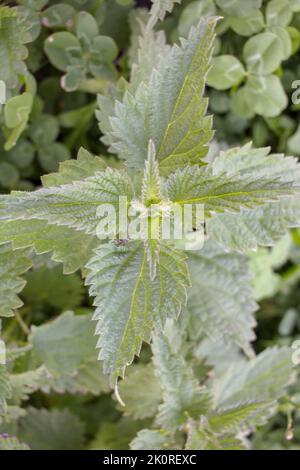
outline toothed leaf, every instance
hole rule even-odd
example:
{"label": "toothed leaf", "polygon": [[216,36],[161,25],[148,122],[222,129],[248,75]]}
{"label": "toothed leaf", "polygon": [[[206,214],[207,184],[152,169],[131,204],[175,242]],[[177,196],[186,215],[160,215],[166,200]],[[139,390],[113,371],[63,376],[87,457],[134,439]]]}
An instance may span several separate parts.
{"label": "toothed leaf", "polygon": [[227,253],[218,245],[207,241],[205,245],[199,252],[193,252],[190,257],[189,264],[192,286],[189,296],[188,307],[191,313],[192,329],[198,337],[205,335],[211,338],[217,345],[219,341],[224,341],[229,344],[234,343],[243,349],[247,354],[252,355],[251,341],[255,340],[254,328],[256,324],[254,316],[257,306],[253,298],[253,290],[251,284],[251,276],[247,258],[239,254]]}
{"label": "toothed leaf", "polygon": [[9,220],[13,219],[28,220],[36,219],[41,220],[45,220],[53,224],[77,229],[89,234],[95,235],[97,226],[101,219],[97,214],[98,207],[104,204],[111,204],[118,210],[119,198],[120,195],[131,198],[132,194],[131,185],[129,179],[124,173],[108,168],[108,169],[84,180],[56,187],[43,188],[33,192],[14,192],[9,196],[0,196],[0,220]]}
{"label": "toothed leaf", "polygon": [[24,304],[17,295],[21,292],[25,285],[25,280],[19,277],[31,267],[31,261],[28,257],[28,250],[22,250],[12,251],[11,247],[8,243],[4,245],[0,245],[0,316],[8,317],[13,316],[13,310],[20,307]]}
{"label": "toothed leaf", "polygon": [[207,106],[207,99],[202,97],[206,75],[208,71],[212,51],[216,19],[212,19],[203,19],[196,28],[192,28],[188,39],[182,41],[180,47],[175,44],[164,61],[159,64],[152,72],[149,81],[141,83],[134,94],[126,91],[122,102],[116,102],[115,109],[115,116],[110,119],[112,130],[110,134],[113,138],[111,145],[111,151],[119,153],[120,157],[126,160],[129,166],[142,167],[147,155],[148,140],[153,140],[157,150],[157,157],[163,174],[167,174],[179,167],[183,167],[188,163],[200,163],[202,158],[207,152],[207,145],[212,136],[212,121],[210,117],[205,117]]}
{"label": "toothed leaf", "polygon": [[155,324],[163,325],[167,317],[177,317],[186,301],[186,291],[189,281],[183,254],[166,244],[161,244],[160,258],[155,279],[151,281],[147,259],[147,255],[142,242],[131,242],[124,246],[118,246],[113,243],[99,247],[96,251],[94,256],[87,266],[89,273],[85,281],[90,287],[90,295],[94,297],[96,309],[94,317],[97,322],[96,332],[99,336],[98,346],[100,350],[99,359],[103,360],[104,366],[104,372],[110,375],[113,384],[119,376],[123,377],[126,366],[132,363],[134,356],[139,354],[143,340],[149,342],[151,332]]}

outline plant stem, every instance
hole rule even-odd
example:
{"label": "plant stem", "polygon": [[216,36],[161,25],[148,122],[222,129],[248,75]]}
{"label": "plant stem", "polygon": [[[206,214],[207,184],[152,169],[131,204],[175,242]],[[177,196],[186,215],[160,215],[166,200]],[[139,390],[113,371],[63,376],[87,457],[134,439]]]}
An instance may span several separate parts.
{"label": "plant stem", "polygon": [[19,312],[16,311],[15,314],[16,319],[20,327],[27,337],[30,333],[30,331],[27,325],[24,321]]}

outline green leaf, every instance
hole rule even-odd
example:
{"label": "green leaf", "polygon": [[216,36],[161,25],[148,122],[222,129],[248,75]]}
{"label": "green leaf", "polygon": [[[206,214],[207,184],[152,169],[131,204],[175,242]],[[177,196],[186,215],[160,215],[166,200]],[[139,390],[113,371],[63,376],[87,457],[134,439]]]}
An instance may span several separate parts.
{"label": "green leaf", "polygon": [[4,110],[5,124],[9,129],[13,129],[7,139],[5,146],[4,145],[5,150],[10,150],[16,143],[19,137],[22,133],[26,127],[32,107],[33,103],[33,97],[31,93],[25,92],[20,95],[14,97],[7,101],[5,105]]}
{"label": "green leaf", "polygon": [[93,39],[99,32],[97,21],[95,19],[92,15],[85,11],[81,11],[75,16],[73,28],[76,35],[79,39],[83,37],[84,38]]}
{"label": "green leaf", "polygon": [[[141,82],[147,82],[154,68],[158,67],[158,66],[170,52],[170,47],[166,42],[166,38],[163,31],[155,31],[152,29],[148,29],[142,21],[146,12],[138,10],[135,17],[134,29],[134,34],[136,34],[136,38],[132,37],[132,42],[130,54],[130,58],[132,67],[131,70],[130,83],[128,85],[132,93],[134,93]],[[142,17],[142,20],[138,15],[139,13]]]}
{"label": "green leaf", "polygon": [[81,305],[82,299],[83,301],[84,291],[82,281],[77,274],[66,276],[63,273],[60,265],[52,267],[42,266],[30,271],[26,276],[27,283],[24,290],[23,289],[22,297],[27,305],[31,305],[32,309],[40,309],[42,310],[51,307],[58,311],[63,311],[67,309],[73,309]]}
{"label": "green leaf", "polygon": [[[189,417],[194,418],[207,413],[210,405],[210,397],[206,390],[200,387],[191,367],[186,362],[181,352],[172,341],[172,336],[180,336],[180,330],[171,322],[167,324],[165,335],[159,334],[154,335],[152,344],[153,358],[154,365],[162,387],[163,398],[163,402],[160,406],[156,421],[164,429],[172,431],[186,423]],[[170,328],[171,334],[167,333]]]}
{"label": "green leaf", "polygon": [[277,0],[271,0],[266,7],[266,21],[268,25],[273,26],[285,26],[289,25],[292,19],[293,15],[293,10],[291,1]]}
{"label": "green leaf", "polygon": [[286,28],[286,30],[290,36],[291,46],[291,54],[293,55],[297,53],[300,47],[300,31],[297,29],[291,26],[290,26]]}
{"label": "green leaf", "polygon": [[63,162],[59,165],[59,172],[45,175],[42,178],[43,185],[47,187],[56,186],[67,184],[87,178],[93,175],[97,172],[100,172],[106,169],[107,165],[105,161],[99,157],[95,157],[86,150],[81,147],[78,153],[77,159],[71,159],[67,161]]}
{"label": "green leaf", "polygon": [[24,31],[24,27],[18,20],[17,12],[13,9],[5,6],[0,6],[0,42],[1,46],[0,51],[0,80],[3,80],[8,88],[11,89],[17,87],[19,75],[26,73],[26,67],[24,61],[27,56],[27,50],[24,45],[26,41],[26,32]]}
{"label": "green leaf", "polygon": [[156,413],[161,400],[161,390],[159,381],[155,374],[154,366],[150,363],[146,365],[137,365],[129,369],[128,376],[119,383],[119,392],[125,405],[124,411],[125,415],[129,415],[134,419],[144,419],[149,417],[153,417]]}
{"label": "green leaf", "polygon": [[30,394],[31,394],[42,388],[42,387],[47,376],[47,372],[43,366],[37,369],[10,375],[10,382],[12,390],[12,397],[10,401],[14,404],[19,405],[25,400],[28,400]]}
{"label": "green leaf", "polygon": [[44,45],[45,52],[49,59],[52,64],[57,68],[62,71],[66,71],[68,66],[71,65],[72,52],[80,50],[80,44],[78,39],[74,35],[69,32],[58,32],[48,37]]}
{"label": "green leaf", "polygon": [[211,118],[205,115],[207,107],[207,99],[202,97],[205,79],[208,71],[213,46],[214,30],[216,19],[202,19],[197,28],[192,28],[187,40],[181,40],[181,47],[174,45],[169,54],[156,70],[153,70],[148,83],[141,83],[134,96],[127,90],[122,103],[116,102],[115,116],[110,119],[112,130],[110,134],[113,139],[110,150],[119,153],[121,158],[127,160],[128,165],[141,168],[147,155],[148,140],[153,140],[157,150],[157,156],[162,174],[166,174],[189,163],[199,163],[207,151],[207,145],[212,136],[211,125]]}
{"label": "green leaf", "polygon": [[1,421],[1,417],[6,414],[7,406],[7,399],[11,398],[12,392],[11,384],[9,378],[9,374],[5,366],[1,364],[0,365],[0,423]]}
{"label": "green leaf", "polygon": [[256,114],[253,108],[248,95],[246,86],[244,86],[240,88],[232,95],[231,104],[231,109],[234,115],[238,117],[239,118],[248,119],[252,119],[255,115]]}
{"label": "green leaf", "polygon": [[[46,221],[38,220],[14,220],[0,223],[0,243],[4,243],[11,240],[14,248],[25,248],[33,245],[38,255],[53,250],[53,260],[64,263],[64,273],[69,274],[84,266],[88,260],[97,241],[94,237],[68,228],[52,225],[48,225]],[[93,156],[83,149],[80,149],[77,160],[69,160],[61,164],[59,173],[46,175],[42,178],[44,186],[48,187],[61,185],[71,183],[93,175],[97,172],[105,169],[106,165],[102,159]]]}
{"label": "green leaf", "polygon": [[97,78],[101,78],[104,80],[109,80],[113,81],[117,78],[117,74],[113,62],[118,56],[118,49],[116,44],[114,40],[108,36],[98,36],[93,39],[91,44],[90,51],[90,57],[88,65],[88,69],[93,76]]}
{"label": "green leaf", "polygon": [[242,36],[251,36],[260,32],[264,27],[264,18],[262,12],[259,10],[253,10],[246,15],[240,16],[232,16],[228,18],[229,23],[231,28],[238,34]]}
{"label": "green leaf", "polygon": [[84,425],[79,418],[66,409],[64,410],[58,410],[56,409],[49,411],[45,409],[37,409],[29,407],[26,415],[19,421],[19,437],[29,445],[32,450],[77,450],[82,447],[84,438]]}
{"label": "green leaf", "polygon": [[13,362],[20,358],[22,358],[27,352],[31,350],[31,346],[30,345],[26,345],[22,347],[11,347],[7,348],[6,353],[6,363],[8,364]]}
{"label": "green leaf", "polygon": [[237,403],[250,401],[255,402],[266,402],[278,399],[284,394],[286,389],[290,382],[293,365],[291,358],[291,352],[290,348],[284,347],[280,348],[274,347],[265,350],[256,357],[247,363],[237,364],[233,364],[224,375],[216,380],[214,386],[214,391],[215,401],[218,407],[233,406]]}
{"label": "green leaf", "polygon": [[216,13],[216,6],[212,0],[205,0],[200,2],[196,1],[193,1],[185,7],[179,19],[178,29],[179,35],[184,37],[188,36],[189,31],[192,26],[196,26],[202,16],[214,16]]}
{"label": "green leaf", "polygon": [[239,83],[245,76],[246,72],[243,66],[240,61],[233,56],[229,55],[222,55],[212,59],[212,67],[208,75],[207,80],[207,84],[212,87],[218,90],[225,90]]}
{"label": "green leaf", "polygon": [[42,10],[43,8],[48,2],[47,0],[19,0],[18,3],[23,5],[30,9],[37,10]]}
{"label": "green leaf", "polygon": [[207,231],[209,235],[226,249],[231,249],[246,252],[249,250],[255,250],[259,246],[271,246],[285,234],[290,227],[300,227],[300,202],[299,197],[293,197],[281,198],[279,202],[271,204],[251,210],[243,210],[238,215],[228,214],[222,214],[207,221]]}
{"label": "green leaf", "polygon": [[270,32],[265,32],[252,37],[247,41],[244,47],[243,52],[244,59],[250,72],[261,75],[267,75],[276,70],[284,59],[284,53],[282,44],[279,38],[274,34]]}
{"label": "green leaf", "polygon": [[52,224],[74,228],[81,230],[86,233],[95,235],[97,226],[101,219],[101,216],[96,214],[98,207],[103,204],[112,204],[117,211],[119,204],[119,196],[127,196],[130,200],[132,196],[132,192],[131,183],[125,173],[108,168],[105,171],[97,173],[93,176],[80,181],[58,187],[43,188],[34,192],[14,192],[9,196],[0,196],[0,220],[30,220],[34,219],[45,220]]}
{"label": "green leaf", "polygon": [[283,27],[279,26],[273,26],[267,29],[269,31],[275,34],[280,40],[282,44],[283,56],[283,60],[287,60],[292,54],[292,42],[291,37],[287,29]]}
{"label": "green leaf", "polygon": [[60,163],[70,159],[70,154],[69,150],[66,146],[59,142],[53,142],[42,148],[38,152],[38,159],[41,166],[44,171],[49,172],[57,171]]}
{"label": "green leaf", "polygon": [[216,175],[225,172],[230,175],[238,172],[241,178],[246,178],[251,175],[258,177],[263,177],[267,176],[271,179],[280,181],[283,183],[291,183],[296,189],[298,186],[300,167],[296,158],[292,157],[286,157],[282,154],[270,154],[270,147],[258,148],[253,148],[250,141],[242,147],[235,147],[225,151],[221,151],[219,156],[213,162],[213,170]]}
{"label": "green leaf", "polygon": [[4,243],[8,241],[12,241],[14,249],[23,248],[27,248],[33,246],[37,254],[41,254],[49,252],[53,252],[52,259],[55,261],[64,263],[64,273],[69,274],[74,272],[85,265],[89,258],[96,244],[96,240],[94,237],[81,232],[77,232],[69,228],[50,225],[45,221],[33,219],[35,220],[16,220],[0,223],[0,243]]}
{"label": "green leaf", "polygon": [[151,332],[155,324],[163,325],[167,317],[177,317],[186,301],[186,291],[189,281],[183,254],[165,244],[161,244],[160,259],[155,280],[151,280],[147,260],[147,255],[142,242],[133,242],[123,246],[118,246],[113,243],[101,246],[97,249],[94,256],[87,266],[89,273],[85,281],[90,287],[90,295],[95,297],[94,304],[97,308],[95,312],[94,319],[98,321],[96,331],[99,336],[98,346],[100,350],[99,358],[104,364],[104,372],[110,375],[112,384],[117,380],[118,376],[124,377],[125,367],[133,362],[134,356],[139,354],[143,340],[149,342]]}
{"label": "green leaf", "polygon": [[141,423],[130,420],[126,417],[122,417],[119,421],[113,422],[103,422],[93,441],[89,445],[89,450],[128,450],[130,441],[131,441],[141,427]]}
{"label": "green leaf", "polygon": [[67,71],[67,73],[62,77],[61,81],[61,85],[64,90],[68,92],[72,92],[78,89],[78,88],[85,77],[85,71],[82,65],[75,65],[73,66],[68,66]]}
{"label": "green leaf", "polygon": [[[58,121],[54,116],[47,114],[41,114],[32,121],[30,126],[29,133],[30,137],[35,144],[39,147],[49,146],[48,145],[56,140],[59,134],[59,125]],[[47,132],[44,132],[46,128]]]}
{"label": "green leaf", "polygon": [[41,388],[48,394],[50,390],[54,390],[59,393],[79,393],[83,394],[90,393],[97,395],[103,392],[109,392],[108,383],[101,370],[100,365],[97,359],[96,346],[96,339],[93,339],[93,327],[90,315],[75,316],[72,312],[65,312],[52,322],[33,328],[29,339],[32,345],[32,350],[31,355],[35,364],[42,364],[46,366],[49,376],[44,378]]}
{"label": "green leaf", "polygon": [[15,167],[15,166],[7,162],[0,162],[0,184],[2,188],[5,188],[10,189],[14,187],[18,184],[20,175],[19,176],[19,172]]}
{"label": "green leaf", "polygon": [[33,162],[35,154],[35,148],[30,142],[26,140],[20,139],[13,149],[12,149],[7,153],[7,157],[9,161],[13,163],[14,166],[20,169],[28,168]]}
{"label": "green leaf", "polygon": [[233,435],[229,433],[219,433],[219,435],[213,432],[208,423],[203,416],[199,423],[191,422],[189,425],[186,446],[186,450],[242,450],[245,448],[241,441]]}
{"label": "green leaf", "polygon": [[270,415],[270,409],[272,409],[272,402],[250,402],[245,403],[223,408],[219,410],[209,418],[209,423],[212,430],[217,433],[220,432],[238,432],[253,424],[260,425],[265,424]]}
{"label": "green leaf", "polygon": [[250,255],[250,267],[253,274],[254,297],[258,302],[265,298],[269,298],[276,294],[281,285],[281,276],[273,271],[277,270],[288,261],[292,242],[291,237],[287,235],[275,244],[272,249],[262,248]]}
{"label": "green leaf", "polygon": [[46,366],[47,370],[54,376],[69,375],[76,372],[80,365],[93,356],[96,358],[95,341],[91,341],[92,335],[92,325],[90,316],[83,315],[81,316],[75,316],[73,312],[69,311],[64,313],[51,323],[36,327],[33,326],[30,335],[29,340],[33,347],[32,352],[34,358]]}
{"label": "green leaf", "polygon": [[26,43],[31,42],[36,40],[40,34],[41,30],[40,18],[38,13],[30,9],[23,6],[19,6],[14,9],[17,13],[19,26],[23,28],[25,32],[25,36]]}
{"label": "green leaf", "polygon": [[71,22],[76,11],[71,5],[62,3],[56,4],[51,6],[42,12],[42,24],[47,27],[50,28],[63,27],[67,26]]}
{"label": "green leaf", "polygon": [[132,450],[163,450],[172,448],[172,441],[168,435],[165,431],[157,430],[144,429],[139,431],[137,435],[133,440],[130,445]]}
{"label": "green leaf", "polygon": [[[266,157],[267,149],[258,150],[256,157],[256,166],[252,164],[244,153],[250,146],[240,149],[240,157],[238,148],[230,153],[224,153],[214,161],[212,165],[197,168],[187,167],[174,173],[167,182],[167,188],[169,197],[173,202],[181,205],[188,204],[203,204],[206,215],[210,216],[215,213],[227,211],[232,212],[240,211],[242,207],[249,208],[275,201],[281,196],[287,195],[298,191],[298,183],[299,167],[296,160],[291,157],[286,159],[279,155]],[[230,161],[228,157],[234,153],[234,158]],[[249,163],[243,165],[243,159]]]}
{"label": "green leaf", "polygon": [[[99,94],[97,100],[99,108],[95,113],[97,118],[99,122],[99,127],[103,136],[101,140],[105,145],[109,146],[109,150],[114,154],[113,146],[115,139],[113,134],[112,119],[115,115],[115,107],[116,101],[121,101],[128,84],[125,80],[121,78],[116,84],[108,83],[105,88],[105,94]],[[139,79],[136,85],[137,86],[139,82]]]}
{"label": "green leaf", "polygon": [[233,253],[227,253],[218,245],[207,241],[200,252],[193,252],[190,257],[189,267],[191,275],[192,286],[188,301],[188,308],[191,313],[192,331],[200,338],[202,334],[210,337],[217,344],[221,341],[228,344],[233,343],[239,346],[249,355],[253,355],[251,343],[255,338],[253,328],[257,325],[254,316],[257,306],[253,299],[253,292],[251,284],[251,277],[247,258]]}
{"label": "green leaf", "polygon": [[[242,210],[238,215],[228,214],[219,214],[212,219],[208,220],[206,225],[208,234],[227,249],[233,249],[241,251],[254,250],[258,245],[269,246],[284,235],[289,227],[299,226],[300,220],[300,212],[299,196],[282,197],[278,200],[260,207],[249,210]],[[232,174],[237,172],[241,175],[255,173],[257,178],[268,175],[269,180],[287,182],[297,182],[299,178],[298,165],[295,159],[291,157],[283,157],[279,155],[269,155],[269,149],[252,149],[250,143],[241,148],[235,148],[221,153],[219,157],[214,161],[214,165],[218,172],[225,171]]]}
{"label": "green leaf", "polygon": [[216,0],[217,5],[227,14],[230,15],[242,15],[240,16],[246,15],[252,11],[260,8],[262,4],[262,0],[248,0],[246,3],[242,0]]}
{"label": "green leaf", "polygon": [[71,374],[67,373],[63,373],[54,376],[50,374],[44,382],[43,384],[42,391],[48,394],[53,391],[60,394],[68,393],[75,395],[79,394],[84,395],[88,394],[98,396],[104,393],[110,393],[110,388],[107,379],[103,374],[99,362],[94,358],[92,359],[87,359],[83,364],[79,366],[76,372]]}
{"label": "green leaf", "polygon": [[181,3],[181,0],[152,0],[152,6],[150,12],[151,18],[150,22],[149,27],[152,27],[157,23],[158,19],[162,21],[165,17],[166,13],[170,13],[173,9],[175,3]]}
{"label": "green leaf", "polygon": [[139,23],[141,34],[137,39],[138,43],[137,50],[131,70],[130,85],[122,77],[117,84],[107,84],[104,95],[98,95],[98,100],[99,110],[96,111],[96,116],[99,121],[99,125],[100,129],[104,135],[101,139],[106,145],[111,146],[111,152],[114,152],[113,146],[115,139],[111,122],[111,118],[115,116],[115,103],[122,100],[126,89],[128,88],[134,94],[141,82],[148,82],[154,68],[161,66],[164,59],[170,52],[170,47],[166,42],[166,38],[163,31],[157,32],[147,28]]}
{"label": "green leaf", "polygon": [[16,294],[21,292],[25,285],[25,281],[19,276],[28,270],[31,266],[31,262],[28,257],[28,251],[22,250],[12,251],[11,246],[6,244],[4,245],[0,245],[0,255],[1,253],[0,262],[0,316],[8,317],[13,316],[13,310],[21,307],[23,303]]}

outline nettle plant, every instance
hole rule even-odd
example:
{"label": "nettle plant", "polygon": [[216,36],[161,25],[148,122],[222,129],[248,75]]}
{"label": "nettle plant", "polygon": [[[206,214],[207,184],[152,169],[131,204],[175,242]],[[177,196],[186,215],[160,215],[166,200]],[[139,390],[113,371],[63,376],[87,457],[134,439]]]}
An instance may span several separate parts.
{"label": "nettle plant", "polygon": [[[239,449],[249,445],[247,437],[256,427],[265,424],[280,406],[291,412],[284,398],[293,373],[290,348],[286,347],[269,348],[256,356],[253,350],[256,303],[254,299],[246,253],[260,246],[271,246],[291,227],[299,225],[300,166],[295,158],[271,153],[268,148],[255,149],[249,144],[222,152],[210,162],[206,158],[213,132],[213,118],[207,114],[208,100],[203,93],[213,51],[217,17],[202,18],[179,43],[171,46],[166,43],[163,33],[154,31],[154,26],[172,6],[172,1],[159,1],[154,4],[148,23],[143,26],[139,44],[138,60],[133,67],[130,82],[121,79],[117,84],[110,84],[105,93],[99,96],[97,116],[105,145],[122,161],[118,168],[108,166],[110,162],[81,149],[77,159],[62,163],[59,172],[43,176],[43,188],[30,192],[13,191],[10,195],[0,195],[0,291],[0,314],[7,318],[22,304],[17,296],[25,284],[19,276],[31,267],[32,247],[38,255],[53,251],[53,260],[63,263],[65,275],[81,270],[96,308],[94,315],[100,360],[125,414],[138,422],[131,445],[132,449]],[[20,405],[34,390],[79,391],[97,394],[108,389],[95,363],[94,341],[89,316],[66,312],[49,324],[31,328],[26,347],[7,350],[8,362],[13,362],[31,349],[29,371],[20,374],[0,365],[0,413],[5,424],[20,418]],[[153,219],[146,210],[155,203],[160,209],[200,204],[205,208],[205,241],[202,250],[185,251],[185,244],[162,239],[160,227],[162,216],[159,210]],[[144,217],[149,217],[150,236],[145,240],[124,239],[118,232],[115,239],[100,240],[96,232],[104,216],[99,208],[110,204],[119,213],[119,197],[127,197],[127,208],[140,207]],[[29,444],[35,423],[57,425],[73,438],[70,448],[82,445],[82,427],[68,412],[28,409],[16,436]],[[152,361],[138,360],[143,343],[151,343]],[[13,439],[7,441],[4,445],[27,447]],[[125,368],[135,362],[125,379]],[[49,430],[48,440],[55,439],[53,430]]]}

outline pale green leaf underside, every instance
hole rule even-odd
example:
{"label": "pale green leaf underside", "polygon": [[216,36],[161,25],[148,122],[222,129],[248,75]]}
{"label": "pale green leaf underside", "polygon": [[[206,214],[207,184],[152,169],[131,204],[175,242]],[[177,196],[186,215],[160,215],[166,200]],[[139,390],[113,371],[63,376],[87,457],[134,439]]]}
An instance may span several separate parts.
{"label": "pale green leaf underside", "polygon": [[104,364],[104,372],[110,375],[112,384],[120,376],[124,376],[124,370],[133,360],[135,355],[139,354],[143,340],[149,342],[152,329],[155,325],[163,325],[168,316],[177,317],[186,301],[186,288],[189,282],[183,254],[164,244],[161,245],[160,259],[155,280],[151,281],[147,260],[147,256],[143,243],[136,242],[123,246],[118,246],[113,243],[99,247],[96,251],[94,256],[87,266],[89,271],[86,282],[90,287],[90,295],[96,298],[93,305],[97,306],[94,317],[97,322],[96,332],[99,336],[98,346],[100,350],[99,358]]}

